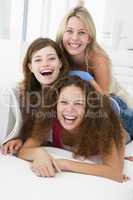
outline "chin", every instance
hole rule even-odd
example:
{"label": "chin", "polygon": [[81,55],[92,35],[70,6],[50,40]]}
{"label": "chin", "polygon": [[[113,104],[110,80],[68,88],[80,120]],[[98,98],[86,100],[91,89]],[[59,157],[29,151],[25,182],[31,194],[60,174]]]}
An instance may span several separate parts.
{"label": "chin", "polygon": [[50,80],[48,81],[42,81],[42,83],[41,84],[45,86],[47,86],[51,85],[54,81],[55,80]]}
{"label": "chin", "polygon": [[77,55],[78,53],[71,50],[68,50],[68,53],[71,55]]}
{"label": "chin", "polygon": [[70,126],[62,124],[64,125],[62,127],[67,131],[73,131],[75,128],[75,126]]}

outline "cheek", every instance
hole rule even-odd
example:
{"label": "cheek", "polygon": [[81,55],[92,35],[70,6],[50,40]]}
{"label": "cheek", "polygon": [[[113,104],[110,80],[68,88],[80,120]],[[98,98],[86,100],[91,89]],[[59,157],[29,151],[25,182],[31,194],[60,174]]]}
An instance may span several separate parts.
{"label": "cheek", "polygon": [[59,117],[61,115],[62,111],[61,107],[58,105],[57,106],[57,116]]}
{"label": "cheek", "polygon": [[66,42],[69,37],[67,33],[64,33],[62,41],[63,41],[63,44]]}
{"label": "cheek", "polygon": [[54,77],[58,79],[58,77],[60,73],[60,67],[59,66],[55,69],[54,76]]}
{"label": "cheek", "polygon": [[85,115],[85,110],[83,109],[79,109],[78,111],[78,115],[80,119],[83,119]]}
{"label": "cheek", "polygon": [[37,64],[33,63],[30,67],[31,72],[33,72],[33,73],[38,71],[39,70],[39,66]]}

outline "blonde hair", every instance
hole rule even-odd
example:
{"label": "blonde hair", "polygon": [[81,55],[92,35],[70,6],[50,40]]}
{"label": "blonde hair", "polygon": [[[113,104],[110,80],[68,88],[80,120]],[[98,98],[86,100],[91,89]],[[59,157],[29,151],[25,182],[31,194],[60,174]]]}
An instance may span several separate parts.
{"label": "blonde hair", "polygon": [[69,19],[74,16],[78,18],[84,23],[87,30],[91,39],[91,41],[87,46],[85,52],[85,62],[86,66],[90,66],[88,65],[90,64],[88,60],[89,60],[89,54],[91,51],[99,53],[108,58],[107,54],[104,51],[99,45],[96,40],[96,30],[94,22],[91,15],[87,9],[85,7],[81,6],[78,6],[72,9],[66,14],[64,18],[60,24],[59,28],[57,32],[56,41],[62,50],[64,54],[65,53],[68,58],[68,60],[70,59],[70,55],[68,56],[66,51],[63,45],[63,40],[62,42],[64,32],[67,25]]}

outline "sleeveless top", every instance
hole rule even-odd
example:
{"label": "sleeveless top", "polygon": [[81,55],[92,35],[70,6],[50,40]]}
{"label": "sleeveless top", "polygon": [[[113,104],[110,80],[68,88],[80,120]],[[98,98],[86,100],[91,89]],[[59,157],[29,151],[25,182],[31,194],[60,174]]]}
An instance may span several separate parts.
{"label": "sleeveless top", "polygon": [[61,140],[61,127],[58,121],[59,120],[55,120],[53,123],[52,132],[53,130],[52,137],[53,137],[52,142],[52,146],[55,147],[59,148],[63,148],[63,146]]}

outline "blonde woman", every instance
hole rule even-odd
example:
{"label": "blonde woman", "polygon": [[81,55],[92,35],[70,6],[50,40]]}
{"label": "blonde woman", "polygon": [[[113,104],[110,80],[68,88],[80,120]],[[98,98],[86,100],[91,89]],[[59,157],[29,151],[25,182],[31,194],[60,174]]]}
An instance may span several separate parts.
{"label": "blonde woman", "polygon": [[[94,23],[92,18],[88,10],[82,6],[74,8],[68,12],[62,21],[59,27],[56,40],[70,64],[72,70],[80,70],[89,72],[93,76],[101,90],[105,94],[113,94],[119,105],[121,109],[121,116],[124,126],[131,136],[133,136],[133,110],[128,108],[127,104],[129,105],[128,99],[127,94],[125,90],[121,88],[112,76],[111,67],[111,61],[106,53],[98,43],[96,39],[96,31]],[[133,99],[132,102],[133,104]]]}

